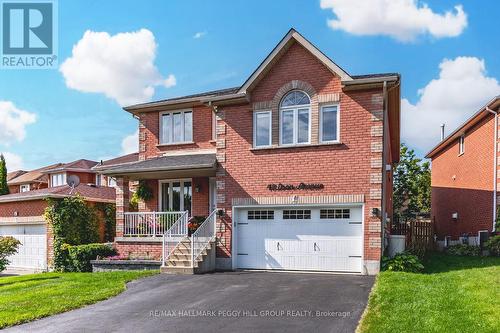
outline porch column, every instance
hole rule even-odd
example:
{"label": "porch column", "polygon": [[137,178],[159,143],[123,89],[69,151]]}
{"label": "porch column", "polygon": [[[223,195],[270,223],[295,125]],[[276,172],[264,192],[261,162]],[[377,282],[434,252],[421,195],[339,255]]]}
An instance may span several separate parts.
{"label": "porch column", "polygon": [[126,212],[128,212],[129,208],[129,198],[130,194],[129,187],[129,179],[126,177],[117,177],[116,180],[117,184],[116,191],[116,237],[123,237],[124,233],[124,221],[125,223],[124,214]]}

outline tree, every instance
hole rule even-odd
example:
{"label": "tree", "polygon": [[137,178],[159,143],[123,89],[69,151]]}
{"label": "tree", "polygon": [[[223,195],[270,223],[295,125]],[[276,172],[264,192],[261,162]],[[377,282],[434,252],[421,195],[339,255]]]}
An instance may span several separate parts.
{"label": "tree", "polygon": [[417,158],[413,149],[409,149],[405,144],[402,144],[400,150],[400,161],[394,170],[393,175],[394,182],[393,199],[393,207],[395,216],[403,219],[412,216],[416,213],[426,213],[430,212],[431,177],[430,165],[428,161]]}
{"label": "tree", "polygon": [[9,193],[9,191],[7,183],[7,173],[6,162],[3,154],[0,154],[0,195],[10,194]]}
{"label": "tree", "polygon": [[20,245],[21,245],[20,241],[10,236],[0,236],[0,272],[2,272],[6,267],[9,263],[8,257],[16,253],[17,253],[18,247]]}

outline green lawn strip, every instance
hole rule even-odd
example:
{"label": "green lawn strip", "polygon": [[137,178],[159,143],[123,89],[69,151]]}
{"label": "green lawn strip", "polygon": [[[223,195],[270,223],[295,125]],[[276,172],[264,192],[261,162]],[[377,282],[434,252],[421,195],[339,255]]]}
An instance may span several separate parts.
{"label": "green lawn strip", "polygon": [[500,258],[462,257],[452,257],[440,254],[433,254],[426,263],[426,272],[422,274],[397,272],[382,272],[378,277],[369,299],[369,304],[359,328],[359,332],[458,332],[462,331],[487,332],[500,332]]}
{"label": "green lawn strip", "polygon": [[122,271],[120,272],[86,273],[49,273],[37,274],[15,277],[8,277],[0,278],[0,328],[6,327],[74,309],[106,299],[125,290],[126,283],[135,279],[152,275],[158,273],[154,271]]}

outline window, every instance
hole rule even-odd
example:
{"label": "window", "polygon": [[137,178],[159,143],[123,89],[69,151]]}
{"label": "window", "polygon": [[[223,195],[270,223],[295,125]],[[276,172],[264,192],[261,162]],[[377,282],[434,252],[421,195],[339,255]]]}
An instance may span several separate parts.
{"label": "window", "polygon": [[320,132],[321,142],[339,142],[339,118],[338,105],[330,105],[321,107],[320,126]]}
{"label": "window", "polygon": [[107,186],[110,187],[116,187],[117,185],[116,178],[110,177],[108,175],[107,182]]}
{"label": "window", "polygon": [[282,100],[280,107],[280,130],[281,132],[280,141],[282,145],[304,144],[310,142],[311,125],[310,118],[310,99],[304,92],[296,90],[288,93]]}
{"label": "window", "polygon": [[274,211],[272,210],[252,210],[247,212],[247,216],[248,220],[273,220],[274,218]]}
{"label": "window", "polygon": [[320,212],[320,219],[349,219],[350,217],[350,209],[321,209]]}
{"label": "window", "polygon": [[254,146],[256,147],[271,146],[271,137],[272,118],[271,111],[260,111],[254,113]]}
{"label": "window", "polygon": [[287,220],[290,219],[311,219],[311,210],[283,210],[283,219]]}
{"label": "window", "polygon": [[24,185],[20,185],[20,190],[21,194],[22,192],[26,192],[30,191],[30,185],[28,184],[22,184]]}
{"label": "window", "polygon": [[463,154],[464,152],[464,145],[465,137],[463,134],[461,137],[460,135],[459,142],[459,155]]}
{"label": "window", "polygon": [[160,207],[161,211],[189,211],[189,215],[191,215],[192,201],[192,184],[191,180],[175,180],[171,181],[160,181]]}
{"label": "window", "polygon": [[160,130],[160,144],[174,144],[179,143],[192,142],[193,138],[193,128],[192,130],[193,120],[192,111],[174,111],[176,112],[161,113]]}
{"label": "window", "polygon": [[51,174],[51,187],[61,186],[66,184],[66,173],[58,173],[54,174]]}

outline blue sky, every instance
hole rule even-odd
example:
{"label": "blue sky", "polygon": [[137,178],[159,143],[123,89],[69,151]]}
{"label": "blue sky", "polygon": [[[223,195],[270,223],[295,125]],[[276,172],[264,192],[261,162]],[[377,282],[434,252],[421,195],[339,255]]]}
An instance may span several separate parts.
{"label": "blue sky", "polygon": [[[393,21],[387,30],[376,31],[381,22],[366,20],[363,26],[348,28],[350,22],[356,22],[356,18],[339,11],[350,8],[339,0],[325,0],[322,7],[319,1],[119,1],[59,1],[59,65],[72,56],[73,46],[83,39],[85,31],[106,32],[109,36],[146,29],[151,32],[157,45],[151,64],[158,80],[151,84],[155,94],[144,99],[159,99],[209,90],[240,85],[292,26],[352,75],[381,72],[398,72],[402,74],[403,111],[410,115],[403,114],[403,140],[422,154],[439,139],[439,122],[446,121],[448,133],[492,96],[500,94],[500,31],[497,18],[500,7],[499,1],[427,1],[428,8],[438,16],[448,11],[453,15],[457,14],[456,5],[461,5],[467,22],[446,22],[436,27],[423,11],[416,14],[415,27],[408,26],[411,17]],[[122,154],[122,140],[136,131],[137,121],[121,109],[119,98],[105,96],[107,91],[113,91],[113,87],[103,88],[103,92],[91,93],[80,87],[71,87],[62,71],[56,70],[0,70],[0,101],[6,101],[35,117],[21,126],[25,135],[0,135],[0,150],[11,156],[11,166],[29,169],[52,163],[84,158],[97,160]],[[67,72],[80,79],[78,59]],[[422,9],[422,3],[410,0],[396,0],[407,5]],[[402,37],[386,31],[403,31],[408,28],[411,36]],[[388,9],[385,0],[376,0],[373,5]],[[343,23],[333,27],[326,22],[337,19]],[[89,80],[99,80],[100,72],[95,71]],[[170,75],[175,76],[175,82],[163,83]],[[442,115],[442,119],[430,121],[433,115]],[[3,122],[0,108],[0,130]]]}

